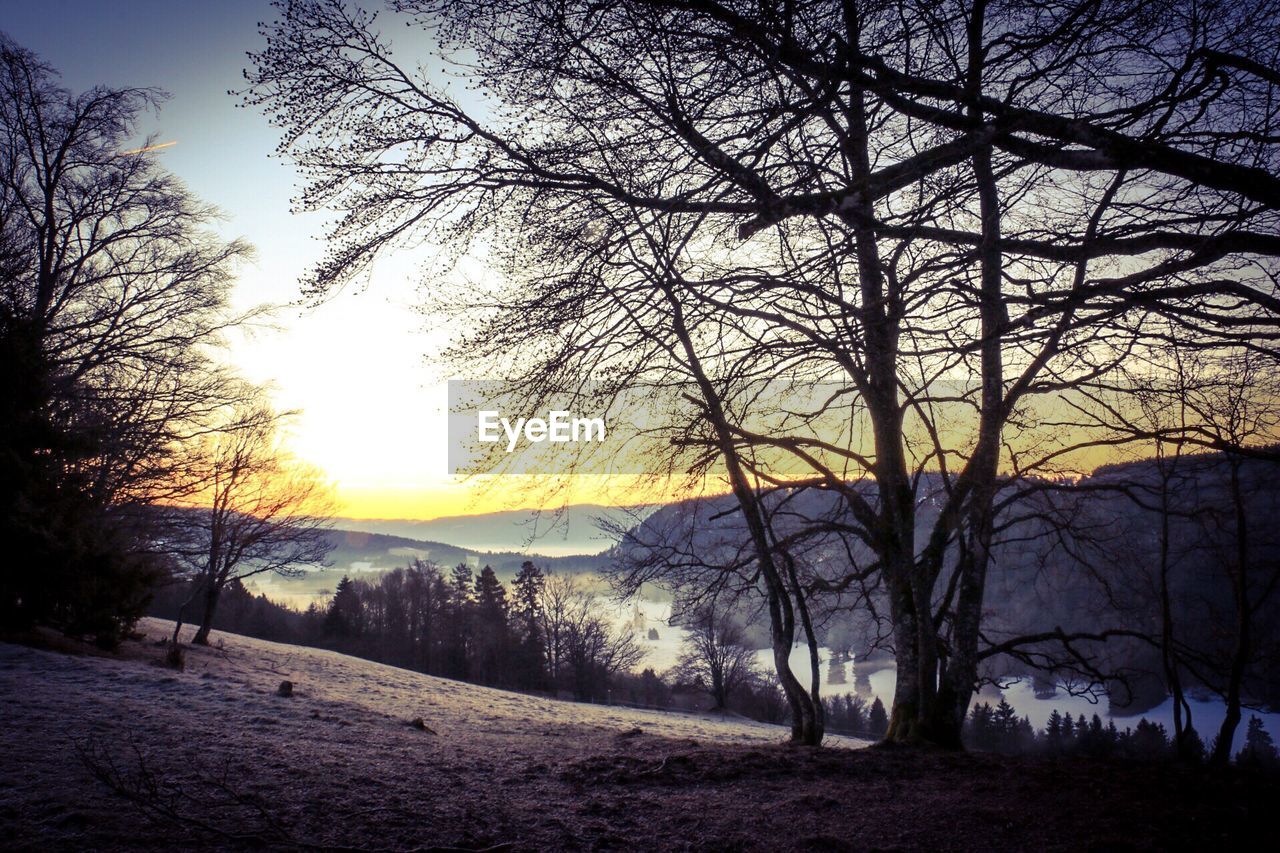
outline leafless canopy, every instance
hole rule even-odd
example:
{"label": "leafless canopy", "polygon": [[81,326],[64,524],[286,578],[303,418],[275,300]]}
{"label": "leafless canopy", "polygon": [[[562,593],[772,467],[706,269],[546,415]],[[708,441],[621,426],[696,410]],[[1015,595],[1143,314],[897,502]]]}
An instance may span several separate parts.
{"label": "leafless canopy", "polygon": [[147,595],[148,579],[162,563],[147,507],[181,496],[186,449],[210,428],[221,407],[240,398],[245,390],[213,357],[226,328],[251,317],[230,312],[226,298],[237,263],[249,252],[245,243],[222,240],[209,228],[216,212],[198,201],[161,166],[148,140],[138,140],[139,126],[163,96],[152,89],[95,87],[78,95],[61,86],[53,69],[0,33],[0,344],[3,348],[3,469],[0,487],[5,542],[35,564],[6,569],[0,600],[1,619],[50,621],[107,641],[138,615]]}
{"label": "leafless canopy", "polygon": [[[1226,4],[1124,0],[945,2],[456,2],[403,0],[392,7],[446,53],[417,65],[395,50],[374,16],[339,2],[284,2],[249,73],[248,101],[262,105],[285,131],[282,146],[310,176],[303,203],[343,212],[308,286],[318,296],[365,272],[381,251],[423,239],[486,247],[503,283],[465,300],[475,324],[457,350],[472,362],[496,364],[532,398],[577,387],[586,374],[621,389],[648,388],[689,404],[667,424],[673,462],[723,471],[741,510],[767,592],[778,666],[804,741],[821,738],[821,726],[782,657],[809,618],[788,577],[789,554],[771,533],[760,490],[826,489],[843,501],[848,532],[869,550],[888,597],[899,673],[889,738],[956,744],[983,654],[982,599],[1008,477],[1062,474],[1080,448],[1121,438],[1059,423],[1061,410],[1096,409],[1126,366],[1164,349],[1270,352],[1280,330],[1276,256],[1280,256],[1280,77],[1275,56],[1280,9],[1266,0]],[[799,407],[767,389],[777,377],[838,390]],[[1085,641],[1064,633],[1000,640],[1005,652]],[[453,78],[433,73],[446,60]]]}

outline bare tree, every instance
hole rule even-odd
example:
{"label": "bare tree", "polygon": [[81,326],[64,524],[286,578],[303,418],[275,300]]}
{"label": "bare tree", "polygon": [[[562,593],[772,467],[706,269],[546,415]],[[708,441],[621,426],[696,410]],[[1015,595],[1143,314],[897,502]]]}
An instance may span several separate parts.
{"label": "bare tree", "polygon": [[[741,513],[769,599],[777,668],[795,711],[811,705],[786,665],[787,637],[809,629],[783,537],[771,534],[761,491],[820,489],[840,496],[844,533],[861,541],[873,558],[847,567],[850,584],[874,570],[887,599],[899,672],[888,738],[956,746],[982,661],[1001,655],[1041,660],[1051,647],[1076,658],[1080,631],[1039,632],[988,643],[981,630],[991,557],[1020,477],[1069,470],[1072,454],[1103,439],[1047,426],[1035,407],[1112,379],[1133,353],[1166,343],[1171,322],[1181,347],[1265,348],[1280,335],[1275,266],[1280,185],[1276,177],[1279,80],[1268,42],[1250,22],[1274,16],[1274,3],[1172,3],[1161,13],[1129,0],[1082,0],[1064,4],[763,2],[470,3],[403,0],[393,8],[469,61],[455,70],[484,89],[484,104],[462,99],[396,55],[369,16],[336,1],[285,5],[255,60],[249,96],[286,129],[285,145],[312,179],[306,204],[344,211],[308,287],[319,295],[364,272],[380,252],[415,239],[484,240],[510,287],[463,298],[478,327],[459,347],[466,358],[500,366],[530,398],[580,386],[583,375],[603,375],[614,385],[665,390],[693,407],[669,419],[667,433],[699,469],[721,471]],[[815,405],[797,414],[764,387],[780,375],[836,386]],[[807,743],[822,737],[812,715],[794,733]],[[821,426],[849,400],[839,430]]]}
{"label": "bare tree", "polygon": [[630,632],[616,629],[593,594],[581,589],[577,581],[570,575],[548,575],[542,591],[543,638],[546,644],[552,682],[570,690],[578,701],[607,701],[610,678],[634,668],[645,654]]}
{"label": "bare tree", "polygon": [[70,626],[79,620],[72,612],[101,607],[75,598],[78,594],[105,595],[112,589],[132,599],[118,614],[124,622],[145,598],[146,584],[136,590],[137,569],[158,561],[145,507],[175,496],[183,446],[204,432],[220,407],[236,399],[238,387],[212,356],[225,328],[248,318],[228,311],[227,295],[236,263],[249,252],[245,243],[224,241],[209,229],[216,211],[199,202],[160,166],[149,144],[135,141],[141,119],[162,100],[154,89],[96,87],[78,94],[59,86],[56,72],[29,51],[0,34],[0,334],[3,338],[6,400],[4,502],[5,541],[46,565],[39,573],[25,567],[3,579],[4,618],[52,618]]}
{"label": "bare tree", "polygon": [[1148,442],[1157,448],[1152,463],[1123,466],[1095,488],[1118,491],[1140,512],[1126,533],[1139,535],[1147,522],[1158,529],[1151,542],[1131,541],[1114,548],[1105,566],[1118,582],[1127,574],[1150,578],[1154,588],[1137,599],[1139,609],[1155,606],[1164,681],[1174,700],[1175,745],[1181,758],[1193,758],[1195,738],[1186,691],[1188,681],[1220,694],[1227,710],[1211,760],[1220,765],[1229,759],[1232,739],[1249,692],[1256,703],[1268,690],[1266,673],[1274,653],[1265,635],[1266,613],[1275,612],[1273,593],[1280,580],[1273,555],[1280,541],[1262,520],[1274,514],[1273,481],[1280,457],[1277,453],[1280,422],[1275,403],[1277,392],[1270,353],[1255,348],[1205,347],[1183,348],[1172,342],[1137,359],[1124,372],[1130,381],[1109,399],[1098,418],[1125,441]]}
{"label": "bare tree", "polygon": [[[279,430],[283,416],[262,405],[235,410],[223,428],[205,439],[198,451],[194,468],[201,487],[176,512],[179,550],[192,570],[192,594],[187,603],[200,603],[199,627],[191,642],[207,644],[221,593],[229,583],[269,572],[287,576],[299,575],[310,566],[322,565],[335,543],[327,534],[331,525],[332,503],[328,487],[315,470],[290,459],[279,445]],[[172,636],[176,646],[182,624],[181,610]]]}
{"label": "bare tree", "polygon": [[730,608],[712,601],[696,608],[693,612],[679,617],[678,623],[689,632],[682,645],[681,654],[673,671],[674,677],[681,681],[703,685],[712,697],[715,711],[727,709],[730,699],[741,687],[758,679],[759,674],[754,662],[755,650],[748,644],[743,624]]}
{"label": "bare tree", "polygon": [[[1216,365],[1212,380],[1182,392],[1179,403],[1194,414],[1192,433],[1183,439],[1213,447],[1220,455],[1218,500],[1202,502],[1197,508],[1196,520],[1211,527],[1210,538],[1217,547],[1212,551],[1230,586],[1231,616],[1230,644],[1225,664],[1214,667],[1206,680],[1223,698],[1227,708],[1209,762],[1224,767],[1230,759],[1235,731],[1241,720],[1247,671],[1257,655],[1258,618],[1280,584],[1280,563],[1274,556],[1280,540],[1262,519],[1274,518],[1277,503],[1264,499],[1276,466],[1280,421],[1273,366],[1257,354],[1247,353]],[[1253,462],[1260,458],[1272,464]]]}

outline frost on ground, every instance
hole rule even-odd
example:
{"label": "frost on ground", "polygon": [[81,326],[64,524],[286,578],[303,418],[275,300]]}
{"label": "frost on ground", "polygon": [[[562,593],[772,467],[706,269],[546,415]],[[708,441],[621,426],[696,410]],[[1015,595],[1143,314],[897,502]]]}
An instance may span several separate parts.
{"label": "frost on ground", "polygon": [[[345,823],[352,814],[378,814],[375,847],[420,845],[415,826],[424,825],[427,837],[459,844],[509,840],[499,828],[515,814],[553,830],[559,827],[555,796],[570,815],[585,801],[574,778],[578,761],[598,761],[601,755],[634,757],[632,772],[658,771],[669,751],[719,744],[779,745],[788,730],[748,721],[556,701],[442,679],[331,652],[215,632],[211,648],[190,647],[181,673],[157,665],[163,652],[154,642],[172,633],[172,623],[145,618],[137,629],[148,638],[125,648],[124,659],[73,655],[0,644],[0,693],[6,697],[2,739],[11,746],[0,760],[0,818],[15,825],[18,839],[63,841],[72,848],[87,830],[104,843],[134,844],[140,831],[120,810],[129,808],[89,775],[78,753],[90,747],[132,781],[143,764],[149,773],[189,785],[226,779],[234,792],[260,798],[276,812],[272,821],[305,827],[298,839],[316,844],[353,843]],[[204,815],[197,800],[174,808],[217,824],[218,815]],[[279,684],[287,679],[293,686],[291,698],[278,696]],[[843,747],[865,744],[849,738],[832,738]]]}
{"label": "frost on ground", "polygon": [[[276,848],[414,850],[444,847],[475,849],[811,849],[1031,847],[1077,849],[1097,843],[1219,840],[1246,826],[1250,796],[1223,784],[1217,799],[1200,797],[1174,773],[1155,786],[1144,768],[1071,769],[986,756],[928,755],[881,750],[799,749],[783,746],[784,729],[749,722],[559,702],[444,680],[324,651],[215,633],[215,647],[191,649],[182,673],[157,666],[170,624],[147,619],[138,627],[149,639],[131,643],[117,656],[73,655],[0,643],[0,847],[34,850]],[[285,679],[293,683],[292,697],[277,695]],[[860,742],[833,738],[843,748]]]}

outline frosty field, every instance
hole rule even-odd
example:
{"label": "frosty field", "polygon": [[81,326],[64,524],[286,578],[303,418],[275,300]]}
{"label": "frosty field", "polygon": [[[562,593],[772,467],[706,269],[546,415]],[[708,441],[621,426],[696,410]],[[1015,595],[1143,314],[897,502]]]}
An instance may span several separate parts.
{"label": "frosty field", "polygon": [[[560,702],[439,679],[328,652],[215,633],[213,648],[190,650],[182,673],[158,665],[169,623],[148,619],[138,625],[146,639],[128,642],[118,655],[56,651],[0,643],[0,821],[5,849],[41,851],[212,849],[346,850],[823,850],[917,848],[1084,849],[1103,844],[1138,849],[1226,842],[1248,832],[1276,787],[1228,780],[1206,793],[1202,779],[1171,767],[1154,777],[1145,766],[858,748],[866,743],[832,736],[822,750],[785,746],[786,729],[749,722]],[[293,697],[276,695],[285,679],[294,683]]]}

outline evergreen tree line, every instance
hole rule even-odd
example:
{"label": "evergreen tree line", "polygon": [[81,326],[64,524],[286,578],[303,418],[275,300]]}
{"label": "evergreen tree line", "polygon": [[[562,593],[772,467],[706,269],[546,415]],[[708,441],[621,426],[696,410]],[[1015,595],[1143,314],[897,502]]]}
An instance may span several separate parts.
{"label": "evergreen tree line", "polygon": [[[449,571],[417,559],[372,581],[343,578],[329,602],[300,612],[249,591],[238,581],[228,587],[215,624],[219,629],[270,640],[321,647],[429,674],[522,691],[558,693],[578,700],[670,709],[697,707],[690,695],[712,695],[712,687],[680,666],[660,675],[652,667],[632,671],[643,655],[629,632],[615,630],[595,599],[568,576],[546,576],[533,562],[526,562],[508,590],[488,565],[477,574],[463,564]],[[998,704],[976,703],[965,720],[964,739],[968,749],[1001,753],[1157,760],[1174,759],[1173,741],[1163,724],[1141,718],[1135,726],[1119,729],[1114,722],[1054,710],[1040,731],[1003,698]],[[827,730],[870,739],[884,737],[889,717],[882,701],[848,693],[822,699]],[[724,708],[759,721],[787,725],[789,710],[776,682],[759,673],[736,686]],[[1234,756],[1239,766],[1280,773],[1280,751],[1258,717],[1253,715],[1247,724],[1245,744]],[[164,617],[185,594],[172,587],[159,597],[153,612]],[[1193,754],[1203,761],[1213,748],[1194,735]]]}
{"label": "evergreen tree line", "polygon": [[822,700],[827,731],[863,737],[880,738],[886,733],[888,726],[888,715],[884,705],[878,696],[869,704],[861,695],[847,694],[826,697]]}
{"label": "evergreen tree line", "polygon": [[[615,626],[602,604],[572,576],[548,575],[528,560],[508,586],[487,565],[477,573],[464,564],[447,570],[426,561],[417,560],[372,579],[342,578],[329,601],[299,611],[251,592],[237,579],[227,585],[213,623],[216,629],[274,641],[320,647],[428,674],[503,688],[555,695],[576,700],[675,710],[703,709],[709,698],[717,708],[763,722],[782,724],[789,722],[787,705],[774,678],[755,669],[718,698],[706,675],[688,661],[694,644],[687,642],[683,665],[661,674],[650,667],[637,671],[644,652],[629,629]],[[150,612],[171,619],[188,595],[187,585],[174,585],[161,590]]]}
{"label": "evergreen tree line", "polygon": [[[969,749],[1010,754],[1064,755],[1145,760],[1171,760],[1176,758],[1173,741],[1163,724],[1141,718],[1135,726],[1119,730],[1114,721],[1104,723],[1096,712],[1089,720],[1082,714],[1075,717],[1054,709],[1043,729],[1037,731],[1027,716],[1019,717],[1011,705],[1003,699],[995,706],[985,702],[976,704],[971,710],[964,724],[965,745]],[[888,722],[885,706],[877,696],[871,703],[854,693],[823,698],[823,706],[828,731],[863,737],[883,738]],[[1280,771],[1280,752],[1259,717],[1252,715],[1247,726],[1245,744],[1235,756],[1236,765],[1274,772]],[[1213,750],[1195,735],[1193,754],[1202,763]]]}
{"label": "evergreen tree line", "polygon": [[[629,632],[616,630],[600,602],[571,576],[547,576],[534,563],[526,561],[508,589],[488,565],[477,573],[464,563],[447,571],[429,562],[418,560],[369,580],[343,576],[327,604],[314,603],[302,613],[250,593],[239,582],[229,585],[214,626],[267,639],[320,647],[428,674],[503,688],[565,694],[579,701],[608,702],[611,688],[642,659],[642,651]],[[177,588],[160,597],[153,612],[167,617],[184,593]]]}
{"label": "evergreen tree line", "polygon": [[607,701],[613,680],[638,664],[643,653],[629,632],[616,631],[597,600],[568,576],[546,576],[534,563],[526,561],[508,590],[488,565],[476,573],[464,563],[447,572],[429,562],[414,560],[409,566],[391,571],[372,581],[343,578],[323,614],[315,606],[307,618],[319,626],[319,644],[344,652],[434,675],[499,687],[570,694],[576,701]]}
{"label": "evergreen tree line", "polygon": [[[1175,758],[1174,744],[1163,724],[1141,718],[1135,726],[1119,730],[1114,721],[1104,722],[1096,712],[1091,718],[1053,710],[1043,730],[1037,731],[1027,716],[1019,717],[1011,705],[1003,699],[995,706],[985,702],[976,704],[970,711],[964,726],[965,745],[970,749],[1011,754],[1080,755],[1092,757],[1146,760],[1171,760]],[[1272,771],[1280,770],[1280,756],[1271,736],[1258,716],[1252,716],[1247,727],[1245,744],[1235,757],[1237,764]],[[1213,751],[1194,733],[1193,757],[1202,762]]]}

